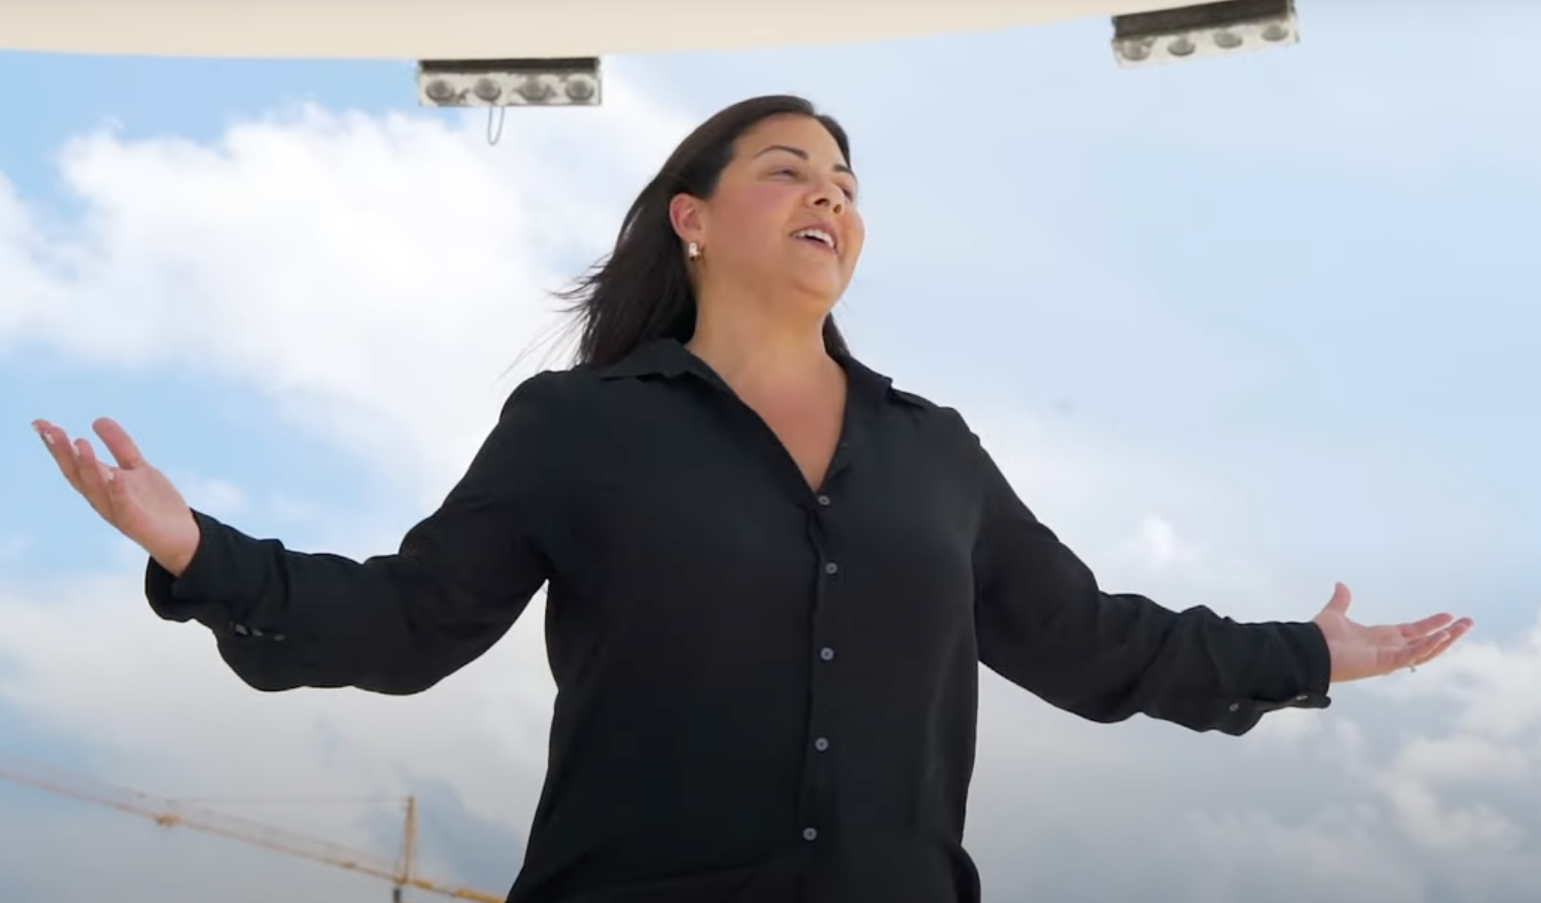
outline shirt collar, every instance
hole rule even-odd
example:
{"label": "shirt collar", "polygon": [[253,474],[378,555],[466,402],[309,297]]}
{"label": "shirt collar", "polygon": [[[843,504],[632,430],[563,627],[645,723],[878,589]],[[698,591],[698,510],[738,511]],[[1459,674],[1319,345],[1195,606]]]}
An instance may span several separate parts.
{"label": "shirt collar", "polygon": [[[606,380],[655,376],[671,379],[688,374],[697,376],[715,385],[723,386],[720,377],[676,339],[664,338],[646,343],[621,360],[597,371],[600,378]],[[890,377],[872,370],[850,355],[836,354],[836,360],[845,368],[853,388],[866,393],[875,398],[883,398],[914,406],[919,404],[913,397],[894,388]]]}

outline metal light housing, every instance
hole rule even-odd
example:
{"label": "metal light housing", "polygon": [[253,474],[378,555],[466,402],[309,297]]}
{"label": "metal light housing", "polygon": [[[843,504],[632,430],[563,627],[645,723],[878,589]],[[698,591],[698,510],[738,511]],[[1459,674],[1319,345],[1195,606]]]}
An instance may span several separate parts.
{"label": "metal light housing", "polygon": [[435,107],[598,106],[602,99],[600,61],[594,57],[579,58],[423,61],[418,64],[417,89],[419,105]]}
{"label": "metal light housing", "polygon": [[1292,0],[1225,0],[1219,2],[1115,16],[1112,44],[1117,62],[1122,68],[1134,68],[1294,45],[1299,42],[1298,18]]}

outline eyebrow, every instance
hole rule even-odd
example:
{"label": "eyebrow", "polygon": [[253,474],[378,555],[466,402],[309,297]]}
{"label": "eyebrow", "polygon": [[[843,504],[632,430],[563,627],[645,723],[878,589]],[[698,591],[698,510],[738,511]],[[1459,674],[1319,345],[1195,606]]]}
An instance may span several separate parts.
{"label": "eyebrow", "polygon": [[[789,146],[776,144],[767,146],[755,154],[755,158],[777,151],[788,153],[798,157],[805,161],[810,161],[810,156],[805,150]],[[857,177],[853,170],[845,163],[837,163],[834,167],[834,171],[850,175],[853,179]]]}

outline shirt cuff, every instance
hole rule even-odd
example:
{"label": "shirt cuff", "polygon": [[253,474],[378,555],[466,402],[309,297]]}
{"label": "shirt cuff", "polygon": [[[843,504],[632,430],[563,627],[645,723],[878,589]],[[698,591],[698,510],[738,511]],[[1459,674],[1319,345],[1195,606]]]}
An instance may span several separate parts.
{"label": "shirt cuff", "polygon": [[1259,713],[1289,708],[1323,709],[1331,706],[1330,689],[1331,664],[1330,651],[1319,626],[1312,622],[1281,622],[1270,625],[1282,642],[1283,661],[1277,663],[1272,680],[1261,690],[1253,701]]}
{"label": "shirt cuff", "polygon": [[1302,691],[1313,696],[1325,697],[1329,694],[1331,679],[1331,653],[1321,628],[1313,622],[1300,622],[1281,625],[1292,645],[1299,652],[1304,683]]}
{"label": "shirt cuff", "polygon": [[230,620],[229,604],[232,600],[222,597],[217,588],[222,548],[228,546],[228,542],[221,542],[226,527],[214,518],[195,510],[193,515],[200,532],[199,543],[187,567],[179,577],[173,575],[152,557],[147,560],[145,575],[145,591],[150,607],[162,619],[179,622],[194,620],[212,628],[225,626]]}

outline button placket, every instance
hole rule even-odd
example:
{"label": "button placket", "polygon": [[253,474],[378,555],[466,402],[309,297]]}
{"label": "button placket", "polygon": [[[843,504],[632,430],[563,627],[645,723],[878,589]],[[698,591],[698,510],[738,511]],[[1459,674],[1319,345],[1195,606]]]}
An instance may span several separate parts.
{"label": "button placket", "polygon": [[[822,730],[830,725],[831,712],[827,711],[827,692],[824,688],[833,677],[833,673],[817,668],[811,676],[813,684],[808,715],[808,784],[805,789],[808,808],[804,815],[803,840],[811,843],[819,838],[819,828],[814,826],[822,821],[830,801],[832,775],[825,757],[831,746],[830,739]],[[839,551],[831,545],[831,522],[826,512],[832,508],[832,499],[827,493],[819,492],[812,497],[815,506],[807,509],[810,544],[821,573],[816,580],[814,604],[814,643],[816,651],[815,665],[834,661],[835,649],[830,641],[827,618],[837,586],[833,578],[842,571],[840,565],[832,556]]]}

